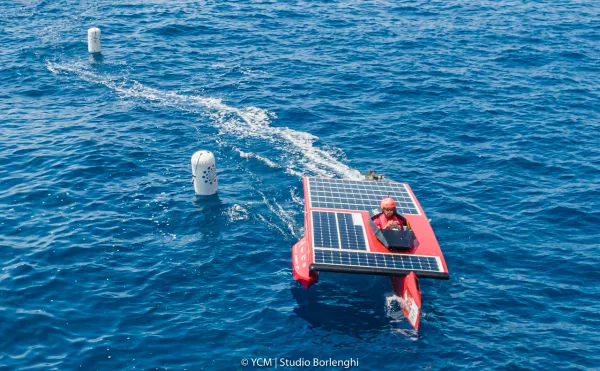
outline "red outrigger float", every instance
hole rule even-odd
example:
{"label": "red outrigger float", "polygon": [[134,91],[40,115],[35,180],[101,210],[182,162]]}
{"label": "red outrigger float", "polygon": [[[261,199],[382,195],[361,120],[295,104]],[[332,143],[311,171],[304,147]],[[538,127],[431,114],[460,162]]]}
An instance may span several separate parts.
{"label": "red outrigger float", "polygon": [[[293,277],[307,289],[318,280],[320,271],[382,275],[390,276],[394,292],[402,299],[402,310],[411,325],[418,331],[421,315],[421,295],[418,278],[449,279],[448,269],[436,237],[422,208],[408,184],[379,180],[358,180],[307,177],[303,179],[305,202],[305,236],[292,247]],[[411,228],[409,243],[399,249],[392,248],[388,232],[387,239],[371,220],[372,214],[368,211],[378,208],[380,199],[390,196],[396,200],[398,212],[407,220]]]}

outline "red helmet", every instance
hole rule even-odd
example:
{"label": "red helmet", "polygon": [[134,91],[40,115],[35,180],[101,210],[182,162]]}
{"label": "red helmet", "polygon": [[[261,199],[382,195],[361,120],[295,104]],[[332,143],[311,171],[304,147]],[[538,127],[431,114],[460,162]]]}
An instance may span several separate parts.
{"label": "red helmet", "polygon": [[387,197],[382,200],[380,204],[381,209],[392,208],[396,209],[396,204],[393,198],[389,197]]}

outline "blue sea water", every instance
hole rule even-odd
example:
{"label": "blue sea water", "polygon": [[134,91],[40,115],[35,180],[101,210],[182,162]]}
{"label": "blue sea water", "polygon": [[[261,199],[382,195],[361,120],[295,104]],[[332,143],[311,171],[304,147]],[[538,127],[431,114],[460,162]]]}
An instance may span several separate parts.
{"label": "blue sea water", "polygon": [[[1,1],[0,7],[0,369],[111,370],[238,370],[259,368],[241,363],[254,358],[359,360],[351,369],[372,370],[423,369],[495,369],[499,370],[600,369],[600,5],[594,1],[327,1],[323,2],[99,1]],[[356,178],[371,168],[411,185],[432,223],[450,270],[450,281],[422,280],[423,314],[419,333],[413,331],[399,312],[387,278],[323,273],[318,284],[306,291],[291,278],[290,248],[303,234],[303,175]],[[215,152],[220,186],[217,198],[196,198],[191,183],[190,156],[200,148]],[[103,59],[87,54],[86,32],[93,25],[102,29]]]}

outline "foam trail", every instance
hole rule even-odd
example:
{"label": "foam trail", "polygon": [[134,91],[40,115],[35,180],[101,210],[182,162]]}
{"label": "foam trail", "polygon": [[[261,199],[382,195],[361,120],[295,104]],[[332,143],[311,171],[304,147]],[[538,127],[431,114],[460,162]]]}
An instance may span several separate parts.
{"label": "foam trail", "polygon": [[[297,233],[298,228],[301,232],[304,228],[299,228],[294,218],[298,213],[297,211],[286,211],[275,199],[271,200],[261,190],[260,184],[259,187],[252,187],[253,190],[261,196],[264,205],[268,208],[271,213],[276,215],[286,226],[292,236],[298,238],[300,234]],[[249,173],[247,177],[255,182],[261,183],[256,175],[245,168],[241,167],[242,171]],[[242,157],[246,153],[233,146],[232,148],[239,152]],[[279,166],[268,159],[264,158],[267,162],[272,164],[275,168]],[[253,154],[253,157],[260,156]]]}
{"label": "foam trail", "polygon": [[240,157],[248,159],[249,158],[254,158],[264,163],[268,166],[274,168],[282,168],[271,160],[267,158],[254,153],[245,152],[235,147],[233,149],[237,151],[240,155]]}
{"label": "foam trail", "polygon": [[298,131],[285,127],[270,127],[271,121],[276,115],[266,110],[256,107],[237,108],[226,105],[221,99],[215,98],[180,94],[173,92],[166,92],[146,86],[134,80],[97,73],[88,69],[83,65],[65,65],[47,61],[47,69],[55,74],[66,73],[71,73],[88,82],[103,85],[117,92],[120,96],[128,98],[140,98],[152,103],[193,113],[207,115],[221,134],[225,133],[242,138],[257,138],[273,143],[275,148],[282,148],[285,153],[281,156],[287,163],[284,167],[292,174],[303,174],[307,172],[315,175],[328,176],[338,176],[354,179],[362,179],[360,172],[344,164],[327,151],[314,146],[317,137],[305,132]]}
{"label": "foam trail", "polygon": [[277,207],[277,214],[286,224],[288,228],[292,234],[295,238],[300,238],[302,234],[299,234],[295,231],[299,228],[295,221],[292,215],[296,213],[289,212],[283,209],[281,205],[274,201],[274,202]]}
{"label": "foam trail", "polygon": [[299,205],[304,205],[304,201],[301,196],[300,196],[296,194],[296,190],[293,188],[291,188],[290,191],[292,201]]}
{"label": "foam trail", "polygon": [[280,233],[285,237],[289,237],[289,236],[285,231],[275,224],[267,220],[264,216],[260,214],[256,214],[259,219],[260,219],[267,225],[273,229],[278,231]]}
{"label": "foam trail", "polygon": [[284,210],[276,201],[270,202],[266,196],[259,190],[255,190],[260,194],[263,199],[263,201],[271,212],[279,217],[286,225],[292,236],[296,238],[300,238],[299,237],[296,232],[297,226],[291,213]]}
{"label": "foam trail", "polygon": [[278,168],[285,169],[285,172],[291,175],[300,177],[300,179],[303,175],[289,167],[283,166],[277,164],[273,161],[268,158],[262,156],[251,152],[245,152],[234,146],[232,147],[235,151],[239,153],[240,157],[247,159],[252,158],[256,159],[264,163],[268,166],[274,168]]}
{"label": "foam trail", "polygon": [[248,220],[249,218],[249,211],[242,206],[238,204],[234,204],[232,207],[223,212],[223,213],[227,218],[229,222],[235,222],[243,220]]}

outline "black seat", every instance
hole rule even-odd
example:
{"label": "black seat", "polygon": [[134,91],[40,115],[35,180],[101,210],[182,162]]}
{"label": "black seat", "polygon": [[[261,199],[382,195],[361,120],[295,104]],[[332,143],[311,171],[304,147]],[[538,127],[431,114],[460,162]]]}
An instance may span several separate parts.
{"label": "black seat", "polygon": [[380,230],[385,242],[383,240],[382,242],[388,249],[393,250],[404,250],[412,248],[415,237],[414,233],[411,229],[406,231],[397,229],[393,229],[389,230]]}
{"label": "black seat", "polygon": [[[372,220],[380,215],[377,214],[371,218],[370,226],[379,241],[391,251],[400,250],[406,250],[412,248],[415,237],[413,230],[402,230],[398,229],[384,230],[378,228]],[[407,225],[405,218],[400,216],[401,220],[402,220],[404,225]]]}

